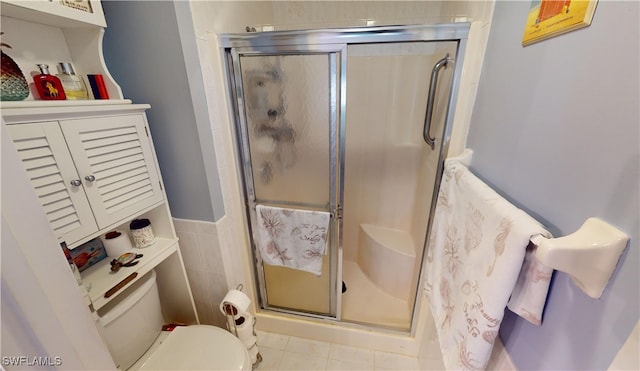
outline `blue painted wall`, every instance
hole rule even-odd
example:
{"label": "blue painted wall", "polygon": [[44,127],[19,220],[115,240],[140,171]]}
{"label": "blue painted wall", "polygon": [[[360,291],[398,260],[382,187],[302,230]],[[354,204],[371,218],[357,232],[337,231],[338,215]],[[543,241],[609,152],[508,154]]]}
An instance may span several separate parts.
{"label": "blue painted wall", "polygon": [[504,196],[539,219],[557,236],[573,233],[589,216],[599,217],[617,226],[631,236],[631,241],[602,297],[598,300],[590,298],[574,285],[566,274],[555,272],[542,326],[535,327],[508,311],[499,335],[517,367],[523,370],[551,370],[606,369],[638,321],[640,310],[639,237],[640,177],[639,173],[640,123],[639,2],[600,1],[591,26],[526,47],[520,45],[530,1],[497,1],[468,141],[468,147],[474,150],[472,170]]}
{"label": "blue painted wall", "polygon": [[214,222],[220,219],[225,213],[206,102],[196,46],[196,39],[188,3],[183,1],[103,1],[103,6],[108,26],[104,38],[104,56],[109,70],[122,89],[125,97],[131,99],[136,103],[150,103],[151,107],[147,114],[172,215],[179,218]]}

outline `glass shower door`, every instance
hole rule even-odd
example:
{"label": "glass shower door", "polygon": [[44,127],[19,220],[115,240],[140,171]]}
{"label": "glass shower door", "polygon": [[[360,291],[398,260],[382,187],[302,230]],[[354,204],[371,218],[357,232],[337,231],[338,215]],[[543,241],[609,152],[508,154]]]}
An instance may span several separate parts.
{"label": "glass shower door", "polygon": [[[254,256],[257,260],[258,278],[261,284],[261,306],[270,308],[300,311],[323,316],[335,316],[339,228],[336,216],[338,205],[337,184],[338,89],[340,50],[315,49],[302,51],[277,51],[254,48],[237,48],[232,55],[237,98],[237,107],[248,208],[253,239]],[[327,253],[322,257],[320,276],[305,271],[277,265],[262,264],[261,253],[256,250],[259,243],[257,205],[295,210],[306,210],[330,213],[331,217],[327,237]]]}
{"label": "glass shower door", "polygon": [[[347,75],[344,198],[343,241],[343,278],[349,290],[342,296],[342,321],[372,324],[395,329],[409,330],[418,287],[425,242],[443,142],[445,124],[451,92],[453,65],[457,50],[457,41],[415,42],[354,44],[348,46]],[[432,73],[434,66],[444,59],[451,60],[447,68],[441,67],[433,82]],[[433,147],[424,140],[426,136],[436,139]],[[425,129],[426,115],[431,119],[430,130]],[[431,112],[427,113],[427,106],[432,106]]]}
{"label": "glass shower door", "polygon": [[[220,45],[224,48],[232,93],[247,213],[261,307],[293,314],[302,314],[405,331],[415,327],[415,311],[421,304],[419,297],[425,240],[448,146],[469,24],[449,24],[267,32],[219,35]],[[319,276],[263,262],[255,244],[258,216],[262,219],[261,205],[330,212],[328,254],[322,257],[322,268]]]}

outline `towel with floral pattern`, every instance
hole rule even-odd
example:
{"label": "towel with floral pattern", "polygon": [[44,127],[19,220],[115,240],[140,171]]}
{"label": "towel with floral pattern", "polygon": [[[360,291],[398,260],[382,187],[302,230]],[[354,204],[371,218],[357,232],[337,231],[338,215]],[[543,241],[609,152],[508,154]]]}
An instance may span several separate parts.
{"label": "towel with floral pattern", "polygon": [[518,299],[508,307],[528,320],[539,325],[550,281],[552,270],[529,258],[525,259],[532,251],[526,251],[531,237],[540,234],[550,238],[550,234],[536,220],[504,199],[456,160],[446,161],[428,245],[426,274],[426,289],[437,330],[444,363],[447,369],[461,369],[480,370],[486,367],[510,296]]}
{"label": "towel with floral pattern", "polygon": [[320,276],[321,272],[323,257],[327,252],[327,239],[330,217],[330,213],[324,212],[281,208],[258,205],[256,207],[257,224],[255,232],[256,237],[256,244],[264,264],[283,266],[306,271]]}

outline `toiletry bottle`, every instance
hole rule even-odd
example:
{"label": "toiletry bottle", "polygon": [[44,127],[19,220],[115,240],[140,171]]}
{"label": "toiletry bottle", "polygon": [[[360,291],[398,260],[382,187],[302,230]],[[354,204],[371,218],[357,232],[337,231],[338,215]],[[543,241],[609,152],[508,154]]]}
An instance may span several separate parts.
{"label": "toiletry bottle", "polygon": [[86,86],[83,80],[80,76],[76,75],[72,66],[70,63],[63,63],[59,63],[62,73],[56,76],[61,80],[67,99],[72,100],[84,100],[88,99],[88,95]]}
{"label": "toiletry bottle", "polygon": [[41,74],[33,76],[34,83],[41,99],[44,100],[66,100],[66,95],[61,82],[57,77],[50,74],[48,70],[48,65],[44,64],[36,64],[40,68]]}

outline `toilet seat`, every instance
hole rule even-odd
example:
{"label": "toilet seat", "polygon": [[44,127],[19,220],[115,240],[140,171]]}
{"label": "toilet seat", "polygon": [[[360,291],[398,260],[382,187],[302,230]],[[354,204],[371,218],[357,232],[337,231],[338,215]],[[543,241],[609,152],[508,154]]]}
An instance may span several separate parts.
{"label": "toilet seat", "polygon": [[177,326],[147,359],[138,370],[239,370],[250,371],[252,367],[248,351],[241,341],[230,333],[218,327],[206,325]]}

